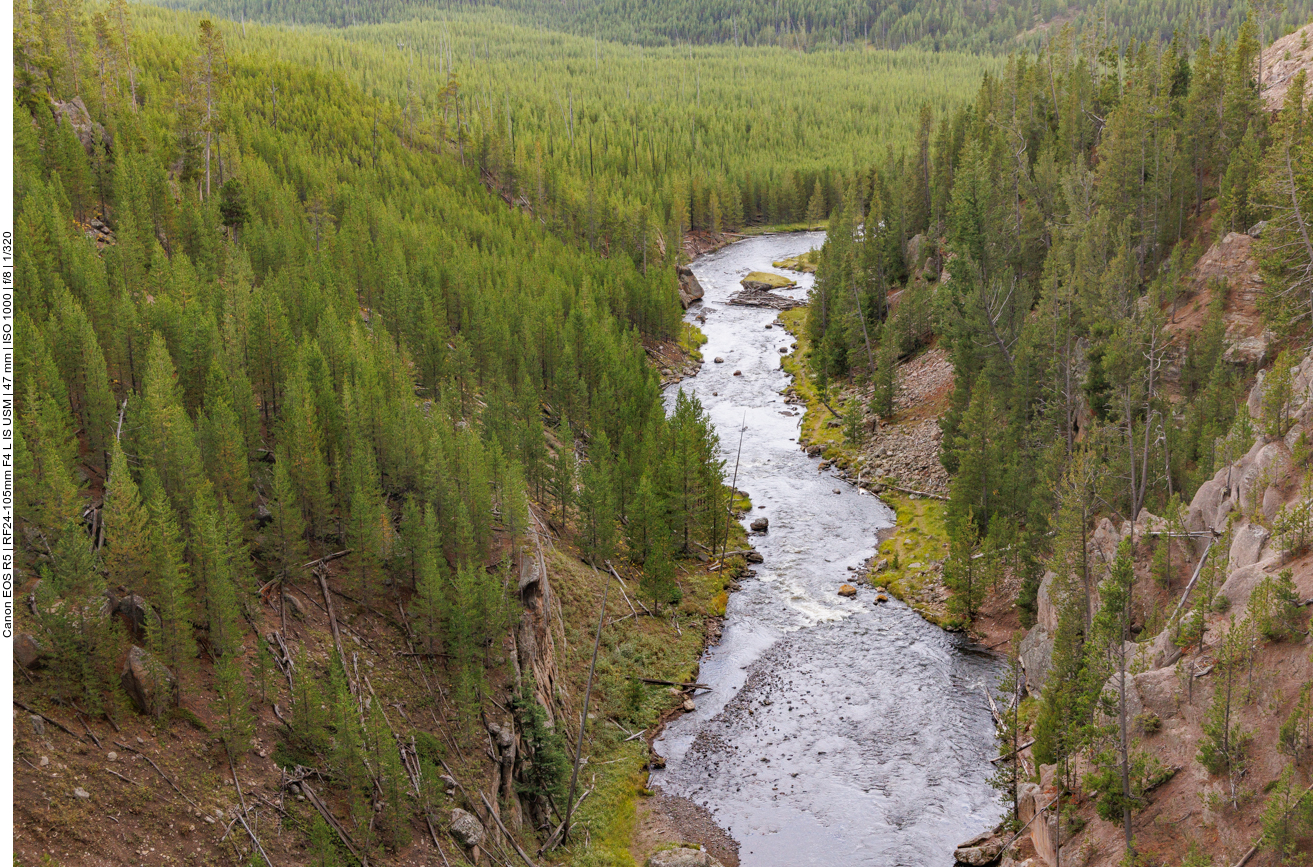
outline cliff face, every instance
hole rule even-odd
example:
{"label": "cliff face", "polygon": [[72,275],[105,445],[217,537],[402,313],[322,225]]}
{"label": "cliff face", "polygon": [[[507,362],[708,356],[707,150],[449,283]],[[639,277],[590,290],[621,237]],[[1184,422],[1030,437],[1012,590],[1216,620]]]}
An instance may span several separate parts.
{"label": "cliff face", "polygon": [[[1313,679],[1313,657],[1306,605],[1313,600],[1313,558],[1302,523],[1291,519],[1307,510],[1313,491],[1304,484],[1313,432],[1313,358],[1311,354],[1292,371],[1288,409],[1292,423],[1283,437],[1257,434],[1245,452],[1201,485],[1177,523],[1144,513],[1134,525],[1100,521],[1089,539],[1088,556],[1100,581],[1123,539],[1132,538],[1136,557],[1136,620],[1142,631],[1128,655],[1127,716],[1132,722],[1134,746],[1171,777],[1148,791],[1134,822],[1137,849],[1162,863],[1178,864],[1193,845],[1209,855],[1212,864],[1236,864],[1262,834],[1261,819],[1277,780],[1292,762],[1300,791],[1308,782],[1308,759],[1282,741],[1280,732]],[[1027,831],[1027,854],[1048,865],[1078,866],[1119,864],[1125,851],[1120,822],[1102,821],[1079,792],[1072,801],[1078,819],[1059,828],[1051,804],[1057,796],[1054,766],[1035,768],[1040,784],[1026,784],[1022,796],[1022,822],[1048,807]],[[1048,573],[1040,589],[1038,619],[1020,645],[1029,691],[1037,696],[1048,677],[1060,609],[1079,584]],[[1248,742],[1232,770],[1212,774],[1201,759],[1212,709],[1231,687],[1231,724]],[[1272,610],[1271,588],[1288,571],[1295,598],[1294,627],[1281,638],[1268,637],[1260,625]],[[1150,574],[1153,546],[1170,530],[1176,564],[1165,587]],[[1261,420],[1272,377],[1261,373],[1248,398],[1250,416]],[[1240,660],[1224,678],[1225,653],[1235,645],[1241,635]],[[1250,864],[1279,864],[1266,850],[1252,854]],[[1120,692],[1115,674],[1105,687],[1105,695],[1115,699]],[[1089,769],[1078,762],[1077,779]]]}
{"label": "cliff face", "polygon": [[1261,81],[1261,91],[1267,107],[1274,110],[1280,108],[1290,82],[1301,69],[1313,72],[1313,22],[1288,35],[1276,40],[1262,52]]}

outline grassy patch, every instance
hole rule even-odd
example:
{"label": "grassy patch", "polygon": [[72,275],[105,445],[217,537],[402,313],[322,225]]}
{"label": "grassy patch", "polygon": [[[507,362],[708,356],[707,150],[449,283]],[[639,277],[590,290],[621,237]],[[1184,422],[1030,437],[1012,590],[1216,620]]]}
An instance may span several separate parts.
{"label": "grassy patch", "polygon": [[825,225],[818,225],[801,222],[794,223],[747,227],[738,233],[745,236],[753,236],[771,234],[800,233],[824,229]]}
{"label": "grassy patch", "polygon": [[930,621],[943,625],[943,613],[938,597],[941,572],[939,565],[948,555],[945,513],[947,504],[942,501],[886,492],[882,497],[895,510],[897,523],[892,533],[881,543],[877,557],[885,563],[883,570],[872,574],[871,581],[887,588],[890,593],[915,609]]}
{"label": "grassy patch", "polygon": [[[643,612],[654,605],[642,594],[640,571],[614,560],[625,582],[624,589],[608,574],[592,569],[561,545],[550,554],[548,568],[564,619],[565,646],[558,644],[561,678],[567,682],[568,707],[562,717],[567,739],[572,745],[576,737],[603,591],[609,583],[607,607],[585,737],[586,762],[580,769],[580,791],[592,790],[578,810],[577,835],[589,843],[577,843],[561,855],[572,864],[633,865],[629,847],[637,824],[637,800],[646,786],[648,751],[645,738],[626,740],[633,733],[652,730],[667,711],[683,699],[662,686],[640,683],[638,677],[684,682],[694,680],[712,618],[723,616],[731,583],[743,567],[742,557],[730,558],[724,572],[708,571],[715,561],[683,560],[676,563],[675,576],[684,596],[677,606],[665,606],[653,617]],[[730,550],[746,547],[746,535],[738,523],[731,525]],[[745,497],[735,497],[735,510],[751,508]]]}
{"label": "grassy patch", "polygon": [[701,361],[703,357],[699,348],[706,344],[708,338],[697,326],[686,322],[682,322],[677,344],[694,360]]}
{"label": "grassy patch", "polygon": [[751,282],[766,284],[772,288],[782,288],[794,285],[794,281],[784,276],[769,272],[759,271],[753,271],[744,277],[740,282],[745,285]]}
{"label": "grassy patch", "polygon": [[798,349],[781,359],[782,368],[793,377],[792,391],[805,405],[800,434],[800,442],[809,445],[821,445],[824,458],[841,463],[853,459],[856,453],[845,444],[841,426],[831,427],[829,422],[838,418],[828,407],[821,403],[819,394],[810,376],[806,361],[810,351],[810,345],[805,333],[806,308],[796,308],[780,313],[779,320],[795,339]]}
{"label": "grassy patch", "polygon": [[819,251],[811,250],[799,255],[772,262],[773,267],[807,273],[816,273],[819,259]]}

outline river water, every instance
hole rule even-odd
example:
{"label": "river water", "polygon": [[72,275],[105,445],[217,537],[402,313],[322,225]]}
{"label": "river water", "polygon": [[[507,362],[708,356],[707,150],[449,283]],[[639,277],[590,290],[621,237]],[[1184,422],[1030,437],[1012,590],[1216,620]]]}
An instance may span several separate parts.
{"label": "river water", "polygon": [[738,842],[743,867],[822,865],[951,866],[953,846],[996,823],[1003,811],[988,781],[997,743],[982,687],[995,683],[999,663],[959,637],[944,633],[895,600],[876,606],[874,589],[860,583],[856,599],[844,599],[835,592],[874,552],[878,531],[893,524],[892,511],[877,498],[824,471],[797,446],[801,409],[785,403],[780,349],[793,341],[771,310],[727,306],[742,277],[751,270],[774,270],[797,280],[800,288],[784,294],[804,298],[812,277],[771,268],[771,262],[820,246],[824,233],[764,236],[748,239],[699,258],[691,265],[706,294],[687,316],[705,315],[704,365],[697,376],[669,388],[668,401],[680,387],[697,395],[716,425],[731,474],[741,426],[744,430],[738,484],[754,501],[750,518],[768,517],[769,532],[752,538],[764,561],[730,598],[721,641],[702,658],[699,680],[713,688],[697,698],[697,710],[669,723],[656,746],[668,765],[652,776],[655,786],[704,805]]}

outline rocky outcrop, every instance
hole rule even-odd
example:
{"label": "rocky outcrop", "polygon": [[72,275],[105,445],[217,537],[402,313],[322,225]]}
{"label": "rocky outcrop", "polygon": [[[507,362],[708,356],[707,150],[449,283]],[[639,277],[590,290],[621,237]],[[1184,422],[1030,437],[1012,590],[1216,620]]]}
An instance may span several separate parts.
{"label": "rocky outcrop", "polygon": [[954,856],[957,863],[981,867],[995,863],[1000,857],[1008,839],[999,828],[992,831],[984,832],[958,846],[955,850]]}
{"label": "rocky outcrop", "polygon": [[1033,696],[1038,696],[1044,688],[1051,665],[1054,647],[1052,635],[1037,624],[1024,637],[1018,649],[1020,661],[1025,677],[1027,692]]}
{"label": "rocky outcrop", "polygon": [[677,271],[679,284],[678,291],[681,304],[685,310],[704,297],[704,291],[691,269],[687,266],[678,266]]}
{"label": "rocky outcrop", "polygon": [[31,670],[41,667],[48,655],[46,650],[32,634],[19,634],[14,638],[13,649],[14,659],[22,668]]}
{"label": "rocky outcrop", "polygon": [[1180,680],[1175,670],[1167,666],[1135,675],[1133,681],[1136,694],[1144,711],[1151,712],[1160,719],[1168,719],[1177,715],[1179,711]]}
{"label": "rocky outcrop", "polygon": [[1259,562],[1250,564],[1230,572],[1222,586],[1218,591],[1218,595],[1226,599],[1232,609],[1240,610],[1246,607],[1252,592],[1264,578],[1275,573],[1280,564],[1280,558],[1273,557]]}
{"label": "rocky outcrop", "polygon": [[1267,108],[1271,110],[1279,109],[1283,103],[1290,83],[1300,70],[1306,70],[1313,76],[1313,24],[1307,24],[1292,33],[1272,42],[1262,54],[1260,89]]}
{"label": "rocky outcrop", "polygon": [[149,632],[159,633],[162,623],[159,614],[140,596],[132,594],[121,597],[108,593],[111,614],[122,623],[127,633],[135,640],[144,640]]}
{"label": "rocky outcrop", "polygon": [[481,844],[485,836],[485,831],[482,825],[474,815],[462,809],[456,808],[451,811],[449,831],[459,844],[468,849],[473,849]]}
{"label": "rocky outcrop", "polygon": [[173,673],[151,654],[140,647],[134,645],[128,652],[120,678],[120,684],[139,713],[158,716],[178,703],[178,689]]}
{"label": "rocky outcrop", "polygon": [[68,123],[89,157],[95,156],[95,151],[98,144],[103,144],[106,149],[112,147],[112,139],[103,126],[92,119],[81,97],[75,97],[69,102],[52,101],[51,108],[57,122]]}
{"label": "rocky outcrop", "polygon": [[1229,554],[1228,567],[1228,572],[1232,572],[1258,563],[1261,558],[1271,534],[1265,527],[1255,524],[1249,524],[1236,531]]}

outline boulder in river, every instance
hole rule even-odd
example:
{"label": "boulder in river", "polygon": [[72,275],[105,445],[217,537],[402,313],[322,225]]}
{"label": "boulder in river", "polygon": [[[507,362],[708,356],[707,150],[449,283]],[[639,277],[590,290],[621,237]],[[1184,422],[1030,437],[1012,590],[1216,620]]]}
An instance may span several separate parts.
{"label": "boulder in river", "polygon": [[745,556],[745,561],[748,563],[759,564],[764,562],[764,559],[762,555],[754,551],[750,551]]}
{"label": "boulder in river", "polygon": [[734,371],[733,376],[742,376],[742,374],[741,370],[738,370]]}
{"label": "boulder in river", "polygon": [[750,525],[750,528],[753,532],[764,533],[768,531],[769,523],[768,519],[764,517],[760,517],[753,520]]}
{"label": "boulder in river", "polygon": [[719,356],[714,358],[714,363],[719,364],[720,364],[724,363],[725,359]]}
{"label": "boulder in river", "polygon": [[838,589],[838,594],[846,598],[851,598],[857,596],[857,588],[852,585],[845,583]]}

